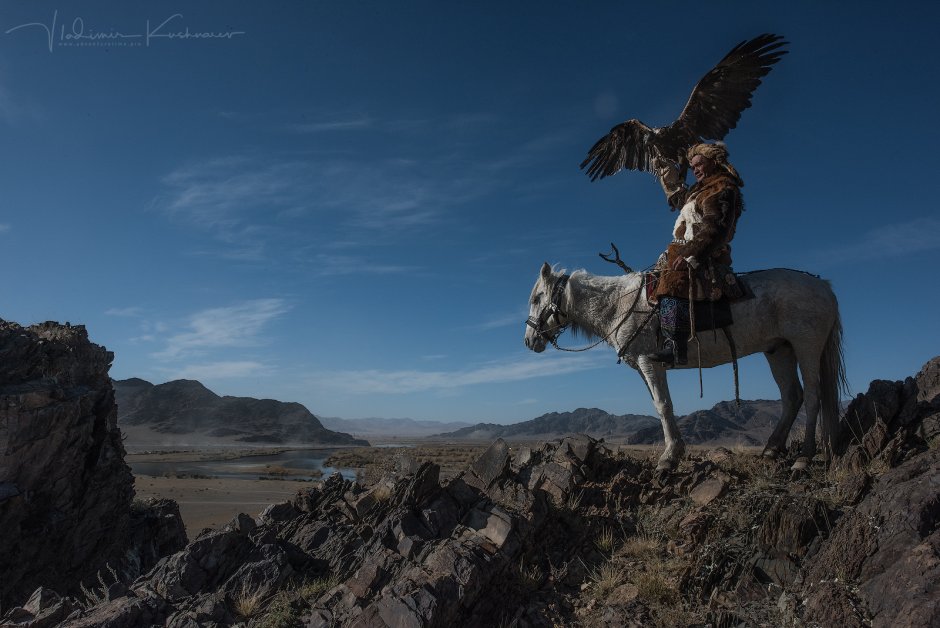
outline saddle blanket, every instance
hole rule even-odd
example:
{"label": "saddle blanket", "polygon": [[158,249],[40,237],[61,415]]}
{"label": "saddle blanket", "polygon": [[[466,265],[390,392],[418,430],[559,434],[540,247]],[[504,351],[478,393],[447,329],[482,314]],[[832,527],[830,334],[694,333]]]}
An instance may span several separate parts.
{"label": "saddle blanket", "polygon": [[[732,300],[725,298],[715,301],[697,301],[693,302],[695,327],[696,332],[708,331],[729,326],[734,323],[731,311],[731,302],[754,298],[753,292],[742,277],[736,276],[737,282],[743,294],[741,298]],[[656,304],[654,297],[658,277],[656,273],[646,273],[644,277],[647,301],[652,305]]]}

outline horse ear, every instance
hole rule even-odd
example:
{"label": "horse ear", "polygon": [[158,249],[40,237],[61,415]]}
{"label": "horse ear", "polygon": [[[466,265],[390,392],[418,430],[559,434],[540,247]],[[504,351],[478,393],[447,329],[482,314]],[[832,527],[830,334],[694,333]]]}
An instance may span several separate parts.
{"label": "horse ear", "polygon": [[552,270],[550,265],[546,261],[541,268],[540,272],[542,279],[547,281],[551,276]]}

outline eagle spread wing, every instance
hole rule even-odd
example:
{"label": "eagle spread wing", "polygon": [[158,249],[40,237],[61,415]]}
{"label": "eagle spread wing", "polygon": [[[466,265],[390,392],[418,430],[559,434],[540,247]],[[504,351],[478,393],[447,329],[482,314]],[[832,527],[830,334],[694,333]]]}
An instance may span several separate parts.
{"label": "eagle spread wing", "polygon": [[783,48],[787,43],[780,35],[764,34],[750,40],[738,44],[698,82],[678,119],[671,125],[660,128],[651,128],[634,118],[612,128],[610,132],[596,142],[580,166],[594,180],[614,174],[623,168],[653,172],[652,162],[655,157],[661,157],[684,165],[686,148],[705,139],[720,140],[736,125],[743,111],[751,105],[751,96],[763,78],[787,51]]}
{"label": "eagle spread wing", "polygon": [[635,170],[651,170],[650,162],[655,155],[651,154],[656,145],[652,139],[657,131],[635,119],[631,119],[612,128],[610,132],[598,140],[589,151],[587,159],[580,165],[582,169],[588,166],[587,174],[594,180],[614,174],[624,168]]}

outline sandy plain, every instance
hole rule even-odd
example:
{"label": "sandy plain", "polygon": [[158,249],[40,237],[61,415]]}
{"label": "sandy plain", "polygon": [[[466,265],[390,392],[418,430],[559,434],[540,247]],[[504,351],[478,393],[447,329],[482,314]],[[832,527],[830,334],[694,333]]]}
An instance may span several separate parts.
{"label": "sandy plain", "polygon": [[[255,517],[268,505],[287,501],[303,488],[312,486],[312,482],[292,480],[291,476],[309,474],[303,470],[277,467],[277,471],[284,479],[249,479],[168,475],[155,476],[135,474],[136,499],[167,498],[177,501],[190,541],[204,528],[218,529],[228,523],[240,512]],[[139,448],[137,453],[128,453],[124,459],[133,467],[134,462],[171,462],[247,460],[254,456],[275,454],[286,448],[236,449],[206,449],[163,451]],[[258,470],[259,474],[265,472],[262,465]]]}
{"label": "sandy plain", "polygon": [[166,477],[136,476],[135,486],[137,499],[145,499],[149,497],[173,499],[178,502],[189,540],[194,539],[203,528],[218,529],[230,521],[239,513],[245,513],[253,517],[257,516],[268,504],[279,503],[289,499],[307,483],[284,480],[267,480],[213,479]]}

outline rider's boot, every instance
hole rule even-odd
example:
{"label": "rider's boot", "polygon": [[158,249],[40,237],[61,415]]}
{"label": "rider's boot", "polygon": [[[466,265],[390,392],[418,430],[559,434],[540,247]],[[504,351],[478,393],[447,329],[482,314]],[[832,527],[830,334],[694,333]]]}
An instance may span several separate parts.
{"label": "rider's boot", "polygon": [[665,366],[670,367],[684,365],[688,363],[687,350],[688,344],[686,335],[683,331],[671,332],[662,329],[664,337],[662,350],[658,352],[646,355],[653,361],[662,362]]}

